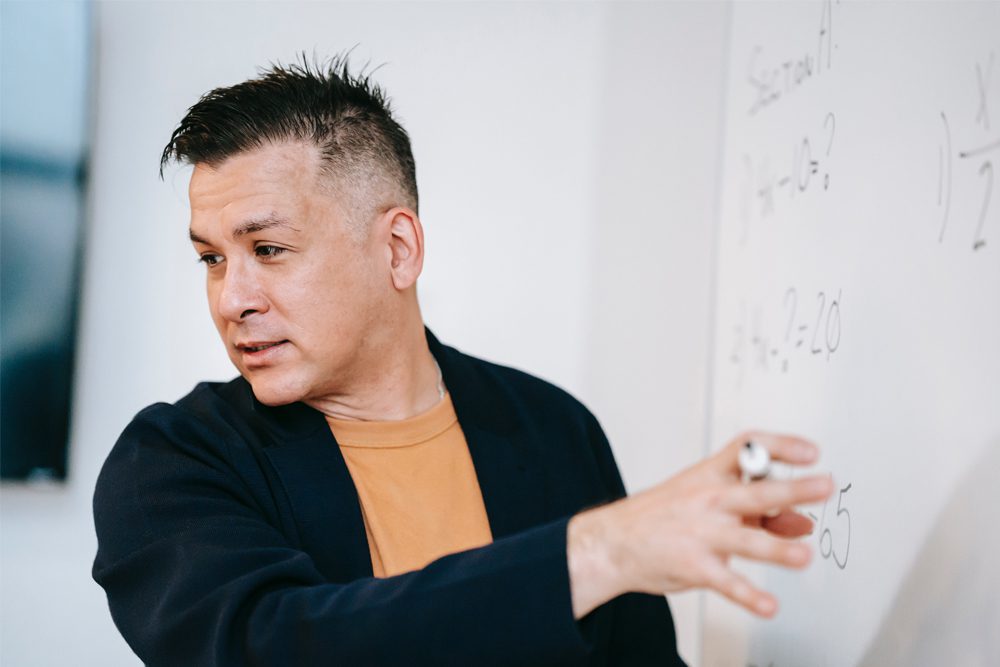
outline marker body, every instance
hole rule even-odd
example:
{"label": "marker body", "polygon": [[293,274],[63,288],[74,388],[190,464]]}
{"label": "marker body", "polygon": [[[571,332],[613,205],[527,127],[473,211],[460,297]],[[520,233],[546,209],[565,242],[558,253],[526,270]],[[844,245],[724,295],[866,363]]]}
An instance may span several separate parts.
{"label": "marker body", "polygon": [[740,450],[738,457],[738,462],[745,482],[763,479],[768,476],[770,469],[770,456],[768,450],[763,446],[751,440],[746,442]]}

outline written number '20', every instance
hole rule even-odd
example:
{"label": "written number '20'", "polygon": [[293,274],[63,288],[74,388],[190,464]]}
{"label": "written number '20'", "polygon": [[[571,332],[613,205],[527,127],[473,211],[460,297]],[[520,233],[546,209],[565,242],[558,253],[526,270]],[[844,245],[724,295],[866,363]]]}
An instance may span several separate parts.
{"label": "written number '20'", "polygon": [[[839,347],[841,333],[840,312],[840,292],[837,298],[833,300],[827,313],[825,331],[827,358]],[[820,354],[823,350],[816,342],[826,304],[826,296],[824,292],[819,292],[817,296],[819,303],[819,310],[813,332],[813,337],[810,350],[812,354]]]}
{"label": "written number '20'", "polygon": [[[838,349],[841,337],[841,316],[840,312],[841,294],[839,290],[836,298],[831,300],[827,308],[827,293],[820,291],[817,295],[818,307],[809,349],[812,354],[820,354],[825,351],[827,359]],[[785,334],[785,342],[790,342],[793,325],[795,320],[798,300],[798,291],[793,287],[789,287],[785,294],[784,305],[787,314],[787,322]],[[808,327],[804,325],[799,328],[800,332]],[[799,341],[796,347],[803,342]]]}

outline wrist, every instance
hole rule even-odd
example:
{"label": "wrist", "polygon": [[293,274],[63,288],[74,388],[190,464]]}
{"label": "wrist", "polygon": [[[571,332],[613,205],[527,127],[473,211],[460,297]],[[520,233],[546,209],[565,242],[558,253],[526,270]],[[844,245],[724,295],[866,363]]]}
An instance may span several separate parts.
{"label": "wrist", "polygon": [[616,557],[617,550],[615,524],[613,517],[616,503],[583,512],[571,518],[567,527],[567,561],[574,618],[580,619],[594,609],[626,591]]}

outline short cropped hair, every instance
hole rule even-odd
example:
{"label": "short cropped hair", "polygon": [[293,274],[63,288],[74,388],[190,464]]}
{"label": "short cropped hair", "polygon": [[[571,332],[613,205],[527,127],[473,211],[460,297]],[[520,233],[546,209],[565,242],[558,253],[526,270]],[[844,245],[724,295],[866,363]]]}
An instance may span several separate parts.
{"label": "short cropped hair", "polygon": [[328,62],[311,64],[303,54],[299,62],[285,66],[278,64],[261,70],[258,77],[232,86],[217,88],[202,96],[181,120],[161,155],[160,175],[170,161],[219,167],[228,158],[275,143],[290,141],[312,142],[319,150],[322,170],[330,177],[337,194],[347,199],[348,218],[371,215],[378,207],[406,206],[417,212],[418,200],[414,161],[408,134],[394,118],[389,99],[368,73],[351,74],[347,55],[333,57]]}

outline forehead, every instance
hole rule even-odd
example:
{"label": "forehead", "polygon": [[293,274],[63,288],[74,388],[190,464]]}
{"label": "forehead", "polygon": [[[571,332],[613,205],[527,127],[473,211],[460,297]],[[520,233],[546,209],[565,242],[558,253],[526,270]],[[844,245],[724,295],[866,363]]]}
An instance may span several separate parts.
{"label": "forehead", "polygon": [[235,155],[216,165],[196,164],[189,185],[189,193],[192,216],[192,226],[207,218],[206,222],[237,222],[242,218],[277,211],[287,215],[304,215],[324,197],[319,185],[320,171],[319,152],[315,146],[298,142],[287,142],[275,144],[266,144],[261,148]]}

